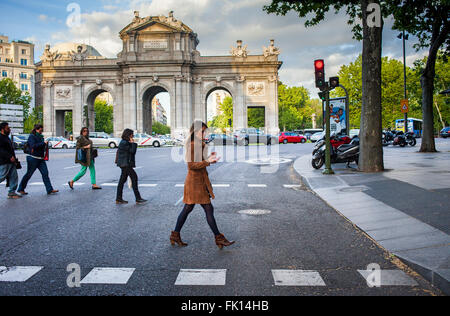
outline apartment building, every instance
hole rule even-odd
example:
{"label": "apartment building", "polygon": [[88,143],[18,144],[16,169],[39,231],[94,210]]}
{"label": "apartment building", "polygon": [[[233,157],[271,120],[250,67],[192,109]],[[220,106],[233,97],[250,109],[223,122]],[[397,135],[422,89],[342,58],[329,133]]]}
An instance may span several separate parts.
{"label": "apartment building", "polygon": [[31,107],[34,107],[35,91],[35,77],[34,54],[34,44],[24,41],[17,40],[9,42],[9,37],[0,34],[0,80],[7,78],[11,78],[16,84],[16,86],[24,92],[29,92],[32,97]]}

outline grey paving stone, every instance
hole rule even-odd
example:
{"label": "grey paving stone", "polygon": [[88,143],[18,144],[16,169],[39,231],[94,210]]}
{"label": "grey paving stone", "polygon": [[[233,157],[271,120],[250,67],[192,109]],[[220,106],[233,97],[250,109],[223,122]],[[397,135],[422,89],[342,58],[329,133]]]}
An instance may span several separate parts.
{"label": "grey paving stone", "polygon": [[391,227],[375,230],[369,232],[370,236],[377,240],[377,241],[381,241],[395,238],[411,236],[429,233],[437,232],[438,230],[428,225],[421,223],[417,223],[413,225],[403,226],[398,226]]}
{"label": "grey paving stone", "polygon": [[385,248],[392,252],[406,250],[423,248],[433,246],[445,245],[450,244],[450,236],[447,235],[441,232],[435,232],[415,236],[403,237],[381,241],[379,243]]}

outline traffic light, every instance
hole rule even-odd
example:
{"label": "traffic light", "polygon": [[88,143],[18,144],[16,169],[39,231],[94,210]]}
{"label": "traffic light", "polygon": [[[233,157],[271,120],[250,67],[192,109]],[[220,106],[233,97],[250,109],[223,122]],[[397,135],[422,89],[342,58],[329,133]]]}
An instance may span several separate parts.
{"label": "traffic light", "polygon": [[324,61],[323,59],[319,59],[314,61],[315,72],[316,86],[318,88],[321,90],[323,90],[324,89],[326,85],[325,78]]}
{"label": "traffic light", "polygon": [[339,87],[339,77],[331,77],[329,80],[330,87],[331,89],[335,89],[335,88]]}
{"label": "traffic light", "polygon": [[318,94],[320,99],[323,101],[327,100],[325,98],[325,93],[323,92],[319,92]]}

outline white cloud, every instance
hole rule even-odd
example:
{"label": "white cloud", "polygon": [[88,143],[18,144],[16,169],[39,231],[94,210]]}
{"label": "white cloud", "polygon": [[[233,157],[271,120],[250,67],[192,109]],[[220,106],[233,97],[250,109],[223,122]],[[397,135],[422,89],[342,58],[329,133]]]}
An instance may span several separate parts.
{"label": "white cloud", "polygon": [[45,22],[48,20],[48,16],[44,14],[40,14],[42,15],[39,15],[39,20]]}

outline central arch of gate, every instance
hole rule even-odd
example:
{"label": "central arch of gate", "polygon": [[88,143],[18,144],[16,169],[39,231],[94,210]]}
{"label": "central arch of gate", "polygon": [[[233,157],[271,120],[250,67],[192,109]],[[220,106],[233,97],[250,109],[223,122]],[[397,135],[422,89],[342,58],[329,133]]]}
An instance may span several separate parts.
{"label": "central arch of gate", "polygon": [[[103,58],[93,47],[80,44],[70,51],[52,50],[48,45],[37,66],[36,83],[36,100],[44,105],[44,122],[46,133],[55,136],[61,129],[61,120],[57,118],[58,111],[73,111],[73,130],[77,131],[86,121],[85,116],[94,117],[92,105],[97,95],[102,92],[109,92],[112,97],[114,110],[114,135],[119,136],[124,128],[130,128],[138,132],[152,133],[153,110],[152,101],[160,92],[167,92],[170,98],[170,106],[167,110],[168,123],[173,137],[185,137],[194,119],[207,120],[206,101],[209,94],[218,89],[228,90],[233,99],[233,129],[236,130],[248,127],[247,109],[257,107],[265,109],[265,132],[275,134],[279,132],[278,123],[278,72],[283,62],[277,60],[280,52],[272,39],[259,55],[250,55],[246,45],[239,40],[226,56],[202,56],[197,49],[199,42],[197,34],[185,24],[175,18],[172,11],[168,16],[139,17],[139,12],[135,12],[134,18],[119,34],[123,44],[122,51],[114,58]],[[90,128],[96,127],[89,121]]]}

